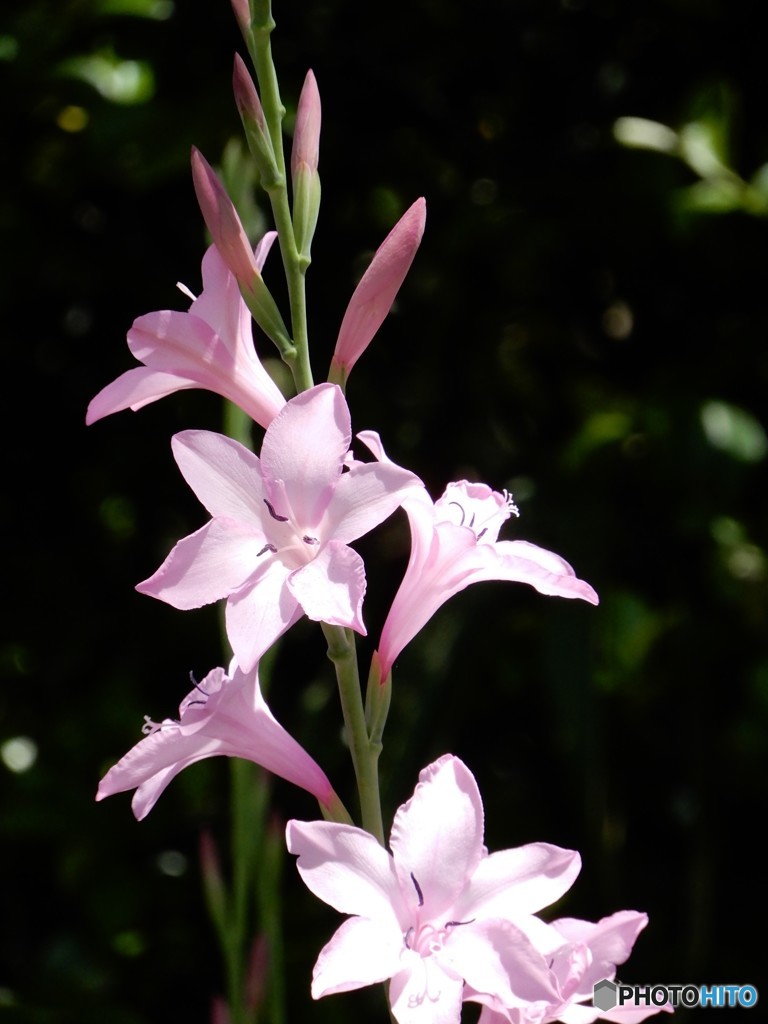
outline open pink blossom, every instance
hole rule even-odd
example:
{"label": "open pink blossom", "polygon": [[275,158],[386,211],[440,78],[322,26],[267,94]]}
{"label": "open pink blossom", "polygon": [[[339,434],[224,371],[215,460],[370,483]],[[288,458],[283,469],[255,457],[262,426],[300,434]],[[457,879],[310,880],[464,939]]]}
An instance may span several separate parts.
{"label": "open pink blossom", "polygon": [[136,589],[184,610],[225,598],[227,631],[239,664],[247,671],[288,627],[303,614],[314,620],[349,627],[365,634],[361,608],[366,584],[363,560],[349,545],[388,517],[411,490],[423,486],[413,474],[390,463],[346,464],[351,437],[350,413],[342,392],[336,385],[323,383],[290,400],[266,430],[260,458],[230,438],[206,431],[185,431],[173,437],[173,454],[188,484],[213,517],[202,529],[178,542],[160,568]]}
{"label": "open pink blossom", "polygon": [[371,834],[355,827],[326,822],[289,821],[287,828],[288,850],[298,856],[297,870],[312,893],[348,917],[321,952],[313,972],[312,995],[316,998],[389,980],[389,999],[397,1024],[458,1024],[465,983],[507,1006],[516,1002],[550,1005],[558,996],[556,980],[545,958],[525,932],[534,914],[566,893],[581,867],[578,853],[541,843],[489,854],[483,844],[483,807],[475,779],[462,760],[447,754],[422,771],[413,797],[397,811],[391,833],[389,854]]}
{"label": "open pink blossom", "polygon": [[256,669],[246,674],[233,663],[228,674],[223,668],[216,668],[194,687],[180,705],[178,722],[167,718],[158,724],[147,718],[143,730],[145,736],[101,779],[96,800],[136,788],[131,805],[138,821],[146,816],[170,781],[187,766],[207,757],[223,755],[248,759],[309,792],[325,807],[340,806],[326,774],[309,755],[276,720],[263,699]]}
{"label": "open pink blossom", "polygon": [[345,383],[349,373],[380,327],[389,311],[413,261],[424,231],[426,215],[426,202],[421,198],[414,202],[395,225],[377,250],[369,266],[354,291],[343,318],[336,344],[331,367],[331,379]]}
{"label": "open pink blossom", "polygon": [[[636,911],[620,911],[595,923],[581,920],[563,918],[546,925],[538,921],[528,933],[549,963],[557,982],[558,998],[547,1006],[539,1006],[535,1024],[553,1024],[558,1021],[568,1024],[591,1024],[597,1019],[635,1024],[663,1010],[670,1012],[672,1006],[624,1006],[604,1011],[591,1005],[594,987],[599,981],[615,979],[617,966],[626,961],[640,932],[648,923],[647,915]],[[467,988],[463,998],[484,1004],[478,1024],[526,1024],[529,1019],[522,1005],[503,1006],[497,999]]]}
{"label": "open pink blossom", "polygon": [[[238,285],[215,246],[210,246],[202,261],[203,291],[186,312],[167,310],[146,314],[136,319],[127,335],[128,345],[134,356],[145,365],[127,371],[101,391],[89,404],[86,420],[89,424],[107,415],[130,407],[134,410],[176,391],[194,388],[210,390],[234,402],[265,428],[286,402],[284,397],[264,368],[254,349],[251,316],[241,296]],[[261,267],[276,236],[276,232],[268,232],[255,249],[254,260]]]}
{"label": "open pink blossom", "polygon": [[[558,555],[529,542],[497,540],[500,527],[517,510],[509,494],[496,492],[485,484],[460,481],[449,484],[440,499],[433,503],[425,489],[411,492],[403,505],[410,522],[412,541],[409,563],[384,625],[378,650],[383,680],[400,652],[449,598],[473,583],[496,580],[528,583],[542,594],[581,599],[597,605],[598,596],[589,584],[577,578],[571,566]],[[375,432],[363,431],[358,436],[380,460],[389,461]]]}

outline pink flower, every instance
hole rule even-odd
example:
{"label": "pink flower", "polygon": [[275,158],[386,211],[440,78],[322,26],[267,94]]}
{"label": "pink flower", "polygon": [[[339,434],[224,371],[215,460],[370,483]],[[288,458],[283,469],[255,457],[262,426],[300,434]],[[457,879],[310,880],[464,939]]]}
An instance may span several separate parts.
{"label": "pink flower", "polygon": [[288,851],[298,855],[298,871],[311,892],[340,912],[350,915],[320,953],[313,972],[312,997],[351,990],[390,979],[389,998],[397,1024],[452,1024],[459,1020],[465,983],[506,1005],[520,1001],[548,1005],[558,998],[557,984],[545,958],[524,932],[536,911],[558,899],[569,888],[581,867],[578,853],[539,843],[489,854],[483,844],[483,806],[474,777],[460,760],[447,754],[422,771],[413,797],[397,811],[390,836],[391,855],[362,829],[328,822],[289,821],[287,828]]}
{"label": "pink flower", "polygon": [[[589,584],[577,578],[571,566],[558,555],[525,541],[498,541],[500,526],[517,510],[509,494],[496,492],[485,484],[460,481],[449,484],[441,498],[434,504],[425,490],[412,491],[402,505],[410,520],[412,544],[408,566],[384,625],[378,650],[383,680],[400,652],[448,599],[474,582],[495,580],[528,583],[542,594],[581,599],[597,605],[598,596]],[[388,461],[377,433],[365,431],[358,435],[380,460]]]}
{"label": "pink flower", "polygon": [[138,821],[146,816],[170,781],[188,765],[210,756],[223,755],[248,759],[311,793],[322,804],[329,807],[339,802],[326,775],[311,757],[276,721],[263,699],[256,669],[244,674],[233,662],[228,675],[222,667],[212,670],[187,696],[180,705],[178,721],[167,719],[156,725],[147,718],[143,731],[146,735],[101,780],[96,799],[101,800],[116,793],[137,788],[131,804]]}
{"label": "pink flower", "polygon": [[301,616],[365,632],[361,611],[366,582],[362,558],[348,545],[387,518],[419,482],[413,474],[390,463],[355,464],[345,469],[351,437],[350,413],[342,393],[336,385],[321,384],[291,399],[266,430],[260,458],[230,438],[206,431],[187,431],[173,437],[173,451],[182,474],[213,518],[197,532],[179,541],[156,573],[136,589],[184,610],[225,598],[228,635],[239,664],[248,671],[275,640]]}
{"label": "pink flower", "polygon": [[[211,245],[202,261],[203,291],[186,312],[168,310],[150,313],[136,319],[126,338],[131,352],[144,365],[127,371],[102,390],[89,404],[86,420],[89,424],[105,416],[129,407],[134,410],[178,390],[196,388],[208,389],[236,403],[258,423],[266,428],[285,403],[285,399],[262,365],[254,349],[251,317],[241,297],[237,283],[215,247]],[[277,234],[270,232],[258,244],[253,258],[261,267]]]}
{"label": "pink flower", "polygon": [[375,335],[389,311],[411,265],[424,231],[426,215],[426,202],[420,197],[406,212],[395,225],[380,246],[354,292],[344,315],[336,344],[331,367],[331,379],[345,383],[353,366]]}
{"label": "pink flower", "polygon": [[[537,1006],[535,1024],[553,1024],[556,1020],[569,1024],[589,1024],[598,1019],[635,1024],[663,1010],[671,1012],[671,1006],[625,1006],[603,1011],[585,1003],[592,1000],[594,985],[604,979],[613,980],[616,974],[616,967],[626,961],[640,932],[648,923],[647,915],[634,911],[620,911],[595,923],[574,919],[559,919],[548,925],[538,924],[529,935],[548,962],[557,982],[558,998],[547,1006]],[[484,1004],[478,1024],[525,1024],[532,1019],[523,1005],[505,1006],[487,995],[466,988],[464,998]]]}

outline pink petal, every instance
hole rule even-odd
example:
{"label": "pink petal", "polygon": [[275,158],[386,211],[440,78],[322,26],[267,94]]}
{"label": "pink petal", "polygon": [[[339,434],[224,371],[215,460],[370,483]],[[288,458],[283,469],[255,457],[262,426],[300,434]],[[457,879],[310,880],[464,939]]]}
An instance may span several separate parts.
{"label": "pink petal", "polygon": [[164,373],[142,367],[137,367],[127,371],[100,391],[89,403],[86,415],[86,424],[89,425],[108,415],[129,408],[135,411],[152,402],[180,390],[198,388],[198,382],[172,373]]}
{"label": "pink petal", "polygon": [[246,524],[222,518],[212,520],[199,530],[179,541],[156,572],[149,578],[136,586],[137,592],[157,598],[182,610],[197,608],[227,596],[244,582],[259,566],[259,553],[264,544],[264,535]]}
{"label": "pink petal", "polygon": [[351,628],[363,635],[367,635],[362,616],[362,605],[366,587],[366,580],[363,560],[355,551],[338,541],[331,540],[313,560],[291,574],[288,578],[288,588],[310,619]]}
{"label": "pink petal", "polygon": [[411,501],[410,497],[404,505],[411,524],[412,545],[409,563],[384,624],[378,649],[381,662],[382,677],[386,676],[399,654],[444,603],[471,582],[475,567],[474,558],[479,546],[473,533],[467,529],[458,528],[448,523],[434,524],[431,507],[427,507],[424,502]]}
{"label": "pink petal", "polygon": [[340,478],[345,457],[351,441],[351,427],[349,410],[341,390],[334,384],[320,384],[298,395],[288,402],[266,431],[261,454],[262,470],[265,481],[282,481],[290,509],[278,509],[282,515],[287,515],[303,530],[310,532],[316,527],[329,503]]}
{"label": "pink petal", "polygon": [[482,860],[454,908],[460,919],[467,917],[480,916],[513,920],[536,912],[556,901],[568,890],[579,873],[581,862],[579,853],[543,843],[535,843],[494,853]]}
{"label": "pink petal", "polygon": [[354,292],[343,318],[333,357],[333,364],[342,368],[346,377],[377,331],[388,313],[411,265],[424,231],[426,212],[426,201],[421,197],[402,216],[382,243]]}
{"label": "pink petal", "polygon": [[559,1004],[559,996],[554,979],[545,959],[523,932],[506,920],[491,920],[452,928],[445,945],[445,951],[468,984],[477,991],[491,994],[507,1006],[521,1005],[541,1002]]}
{"label": "pink petal", "polygon": [[221,516],[252,524],[258,531],[264,519],[270,517],[264,503],[260,459],[232,438],[209,431],[187,430],[173,436],[172,445],[174,457],[186,481],[212,517]]}
{"label": "pink petal", "polygon": [[263,555],[264,560],[258,576],[251,578],[241,591],[232,594],[228,599],[226,609],[226,627],[227,635],[238,662],[245,671],[249,671],[280,636],[301,617],[302,609],[286,585],[289,570],[277,559],[266,560],[269,556]]}
{"label": "pink petal", "polygon": [[391,856],[372,835],[359,828],[325,821],[306,822],[291,820],[287,824],[286,837],[289,852],[298,856],[297,867],[304,882],[315,895],[341,913],[358,915],[378,922],[383,931],[392,931],[402,941],[402,932],[398,918],[398,910],[402,910],[402,902]]}
{"label": "pink petal", "polygon": [[367,533],[394,512],[414,489],[424,489],[421,481],[412,473],[393,464],[368,463],[364,464],[359,463],[340,478],[325,516],[324,529],[336,539],[348,543],[357,539]]}
{"label": "pink petal", "polygon": [[393,1015],[399,1024],[457,1024],[460,1016],[463,986],[461,977],[447,972],[443,965],[432,958],[423,959],[415,954],[408,958],[408,967],[395,975],[390,983],[389,996]]}
{"label": "pink petal", "polygon": [[313,971],[312,996],[317,999],[327,995],[348,991],[387,980],[399,969],[403,942],[402,935],[397,928],[384,929],[379,921],[372,921],[363,917],[353,917],[344,922],[321,951]]}
{"label": "pink petal", "polygon": [[505,580],[528,583],[544,595],[583,599],[594,605],[599,603],[598,595],[588,583],[577,578],[573,569],[564,559],[552,552],[525,541],[500,541],[493,545],[477,545],[486,564],[479,571],[478,579]]}
{"label": "pink petal", "polygon": [[593,985],[604,978],[614,978],[617,967],[628,959],[638,935],[647,926],[648,918],[646,914],[634,911],[620,911],[595,923],[571,919],[560,919],[552,923],[552,927],[571,943],[588,946],[590,953],[590,965],[581,980],[574,998],[591,998]]}
{"label": "pink petal", "polygon": [[[207,322],[215,332],[221,336],[233,351],[240,349],[253,352],[252,341],[252,318],[242,297],[236,279],[229,269],[215,245],[210,245],[202,260],[203,290],[190,306],[189,313]],[[254,260],[258,270],[262,270],[268,254],[277,236],[276,231],[268,231],[259,241],[254,251]]]}
{"label": "pink petal", "polygon": [[413,909],[421,907],[420,914],[425,919],[434,919],[450,907],[465,887],[480,861],[483,848],[483,810],[481,798],[473,775],[460,759],[446,755],[421,771],[413,797],[396,812],[391,832],[390,843],[402,891]]}

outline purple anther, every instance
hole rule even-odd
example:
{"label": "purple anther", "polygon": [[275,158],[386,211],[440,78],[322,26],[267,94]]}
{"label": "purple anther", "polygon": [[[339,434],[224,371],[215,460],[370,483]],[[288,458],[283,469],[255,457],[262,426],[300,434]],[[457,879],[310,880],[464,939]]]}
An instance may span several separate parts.
{"label": "purple anther", "polygon": [[424,906],[424,899],[422,891],[413,873],[410,873],[410,877],[412,881],[416,891],[418,899],[418,903],[419,907]]}
{"label": "purple anther", "polygon": [[453,927],[463,925],[467,925],[473,923],[477,919],[473,919],[475,918],[464,921],[449,921],[445,923],[445,928]]}
{"label": "purple anther", "polygon": [[461,522],[458,524],[463,526],[465,521],[466,515],[464,508],[457,502],[453,501],[447,503],[449,505],[455,505],[460,510],[461,514]]}
{"label": "purple anther", "polygon": [[287,522],[289,517],[285,516],[279,515],[270,501],[264,498],[264,502],[267,507],[269,512],[273,519],[280,522]]}

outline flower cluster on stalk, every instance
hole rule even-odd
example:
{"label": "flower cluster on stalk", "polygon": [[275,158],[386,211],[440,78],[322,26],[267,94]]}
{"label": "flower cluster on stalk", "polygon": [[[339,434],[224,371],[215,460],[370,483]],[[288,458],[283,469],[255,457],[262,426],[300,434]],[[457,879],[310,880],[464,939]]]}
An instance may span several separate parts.
{"label": "flower cluster on stalk", "polygon": [[[139,317],[126,335],[137,363],[100,391],[88,406],[87,423],[128,408],[135,410],[176,391],[202,387],[236,404],[264,433],[258,454],[226,434],[187,429],[171,439],[175,463],[211,518],[175,544],[159,568],[136,589],[184,611],[223,600],[227,638],[235,655],[228,669],[215,668],[182,700],[178,718],[146,719],[143,738],[105,774],[96,799],[132,789],[134,815],[144,819],[175,775],[192,763],[219,754],[253,761],[315,796],[326,820],[288,822],[285,841],[304,883],[316,896],[347,917],[316,959],[311,990],[315,999],[385,981],[393,1017],[400,1024],[457,1024],[465,1001],[480,1004],[480,1024],[590,1024],[596,1017],[639,1022],[658,1008],[603,1013],[589,1004],[595,982],[614,977],[648,920],[642,912],[622,911],[593,923],[564,917],[547,923],[538,914],[564,897],[581,868],[578,853],[541,842],[490,854],[484,845],[483,805],[475,778],[460,758],[447,754],[423,769],[413,795],[395,814],[387,850],[373,831],[355,827],[321,766],[276,720],[263,698],[258,675],[261,658],[303,616],[346,634],[366,635],[363,607],[367,584],[364,561],[352,545],[402,507],[409,523],[411,548],[404,574],[373,648],[371,702],[357,749],[378,755],[392,670],[401,653],[446,601],[473,583],[494,580],[526,583],[542,594],[599,603],[596,593],[561,556],[522,539],[499,539],[501,528],[518,512],[511,495],[479,482],[456,480],[434,501],[417,475],[391,461],[375,430],[356,434],[373,458],[362,462],[352,454],[352,422],[344,391],[351,372],[387,316],[421,243],[427,210],[423,197],[409,207],[377,250],[343,314],[327,381],[314,386],[302,340],[290,333],[261,274],[274,240],[297,271],[288,292],[307,269],[318,210],[320,103],[316,80],[309,72],[299,100],[290,169],[294,209],[275,204],[279,232],[268,232],[253,249],[223,183],[199,151],[192,151],[192,172],[199,205],[213,241],[202,261],[202,291],[186,311],[162,310]],[[238,57],[233,80],[237,104],[262,182],[271,196],[285,186],[284,160],[245,63]],[[293,370],[298,394],[283,395],[256,352],[253,319]],[[247,40],[255,5],[235,0],[235,13]]]}

